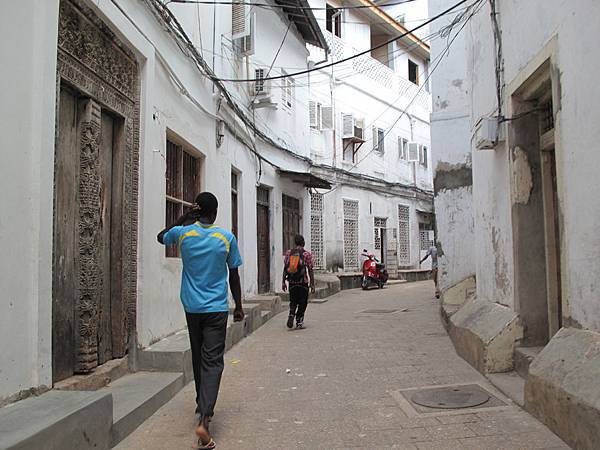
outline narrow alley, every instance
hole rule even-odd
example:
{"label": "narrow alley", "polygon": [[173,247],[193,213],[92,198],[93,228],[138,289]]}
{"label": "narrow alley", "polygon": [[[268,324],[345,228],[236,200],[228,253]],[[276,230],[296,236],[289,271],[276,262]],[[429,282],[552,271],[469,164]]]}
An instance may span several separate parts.
{"label": "narrow alley", "polygon": [[[383,291],[345,290],[322,304],[311,304],[307,312],[306,329],[289,331],[285,327],[286,313],[280,314],[228,352],[220,396],[211,430],[219,449],[329,449],[368,448],[468,450],[505,449],[568,449],[566,445],[543,425],[492,387],[485,378],[457,355],[440,321],[439,302],[433,297],[431,282],[420,282],[386,287]],[[177,450],[194,448],[194,389],[192,382],[117,447],[121,450]],[[462,410],[421,412],[406,402],[403,391],[421,387],[477,384],[494,396],[480,407]]]}

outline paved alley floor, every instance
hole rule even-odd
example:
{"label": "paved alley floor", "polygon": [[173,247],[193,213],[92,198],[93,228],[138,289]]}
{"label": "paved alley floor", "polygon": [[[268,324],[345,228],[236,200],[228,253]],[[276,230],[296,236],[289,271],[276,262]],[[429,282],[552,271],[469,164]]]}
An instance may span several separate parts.
{"label": "paved alley floor", "polygon": [[[285,328],[286,313],[280,314],[228,352],[220,396],[211,430],[219,449],[461,449],[568,449],[566,445],[543,425],[499,393],[477,372],[457,355],[440,321],[438,301],[433,296],[433,286],[429,281],[387,287],[383,290],[358,290],[344,291],[330,298],[327,303],[308,305],[305,330],[289,331]],[[119,450],[134,449],[178,450],[195,448],[194,387],[191,383],[118,446]],[[438,385],[466,384],[478,383],[498,398],[493,407],[448,412],[438,411],[425,413],[412,407],[402,394],[402,390]]]}

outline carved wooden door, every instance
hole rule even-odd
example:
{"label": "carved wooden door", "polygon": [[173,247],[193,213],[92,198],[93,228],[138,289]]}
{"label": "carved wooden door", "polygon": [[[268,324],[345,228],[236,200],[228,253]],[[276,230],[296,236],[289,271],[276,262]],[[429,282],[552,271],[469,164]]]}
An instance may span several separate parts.
{"label": "carved wooden door", "polygon": [[53,379],[58,381],[77,373],[85,373],[113,358],[124,356],[126,349],[126,312],[122,305],[120,291],[112,286],[120,275],[121,259],[119,251],[121,240],[120,226],[121,214],[122,159],[119,150],[122,133],[122,120],[105,110],[91,98],[79,98],[77,92],[61,87],[59,109],[59,124],[55,163],[55,196],[53,270]]}
{"label": "carved wooden door", "polygon": [[258,289],[259,293],[266,293],[270,291],[270,249],[269,216],[269,192],[266,188],[259,187],[257,190],[257,248],[258,282]]}

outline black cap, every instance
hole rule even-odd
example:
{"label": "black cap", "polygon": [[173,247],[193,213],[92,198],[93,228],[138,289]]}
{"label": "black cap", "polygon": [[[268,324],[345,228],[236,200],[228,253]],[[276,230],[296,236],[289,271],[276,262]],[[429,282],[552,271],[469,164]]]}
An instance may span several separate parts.
{"label": "black cap", "polygon": [[202,192],[197,196],[195,201],[199,208],[201,214],[205,215],[209,215],[217,212],[218,206],[218,201],[215,195],[209,192]]}

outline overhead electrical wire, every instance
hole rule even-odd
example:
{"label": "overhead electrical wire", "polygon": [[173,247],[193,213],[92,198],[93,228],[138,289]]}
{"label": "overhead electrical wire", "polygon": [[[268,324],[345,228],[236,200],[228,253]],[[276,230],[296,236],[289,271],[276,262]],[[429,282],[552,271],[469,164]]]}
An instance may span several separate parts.
{"label": "overhead electrical wire", "polygon": [[[302,6],[287,4],[281,4],[281,5],[257,2],[229,1],[194,0],[170,0],[163,5],[166,6],[172,3],[183,4],[217,5],[243,5],[252,7],[256,6],[257,7],[277,9],[308,10],[312,11],[327,10],[327,7],[318,7]],[[401,5],[417,1],[415,0],[404,0],[397,2],[393,2],[385,4],[362,5],[348,6],[341,6],[333,8],[336,10],[344,10],[367,9],[376,7],[378,8]]]}
{"label": "overhead electrical wire", "polygon": [[[274,80],[291,77],[295,77],[340,64],[370,53],[375,50],[382,48],[402,38],[415,32],[438,19],[448,14],[469,0],[460,0],[459,2],[425,22],[404,33],[392,38],[366,50],[345,58],[320,66],[293,73],[266,78],[263,80]],[[219,81],[236,82],[244,83],[257,81],[253,78],[241,79],[236,79],[218,78]]]}
{"label": "overhead electrical wire", "polygon": [[[405,109],[394,122],[384,135],[384,140],[393,128],[406,113],[406,111],[414,102],[425,84],[426,84],[440,64],[443,58],[448,52],[452,44],[467,24],[472,17],[478,13],[485,2],[485,0],[477,0],[471,5],[470,14],[447,45],[443,52],[436,58],[436,62],[434,66],[431,70],[426,79]],[[358,161],[348,169],[336,169],[343,173],[348,174],[361,163],[378,148],[373,142],[373,148],[369,151]],[[443,28],[439,31],[445,30],[450,35],[452,30],[458,23],[455,19],[451,24]],[[336,190],[339,185],[338,185],[323,195],[328,194]],[[467,13],[461,14],[461,19],[467,16]],[[326,167],[331,168],[328,166],[321,166]]]}
{"label": "overhead electrical wire", "polygon": [[[257,137],[276,148],[293,157],[311,165],[312,161],[308,158],[298,154],[275,142],[267,135],[256,127],[232,98],[229,92],[222,83],[224,80],[218,78],[199,53],[174,15],[164,4],[157,0],[144,0],[153,9],[168,33],[173,35],[177,44],[185,55],[191,57],[200,72],[207,76],[217,87],[230,107],[241,120],[243,124],[253,129]],[[469,0],[463,0],[407,33],[393,38],[390,43],[430,23],[457,8]],[[322,66],[303,72],[306,73],[323,69],[353,59],[385,45],[385,43],[364,52],[326,66]],[[242,139],[237,139],[261,160],[279,169],[280,167],[260,154],[246,142]],[[115,0],[111,0],[145,38],[156,48],[140,27],[126,13]],[[238,138],[234,123],[233,130],[229,123],[224,124]],[[298,75],[294,73],[279,77],[269,77],[269,79],[278,79]],[[186,90],[188,99],[195,100]],[[196,106],[201,106],[195,101]],[[256,81],[252,79],[247,81]]]}

